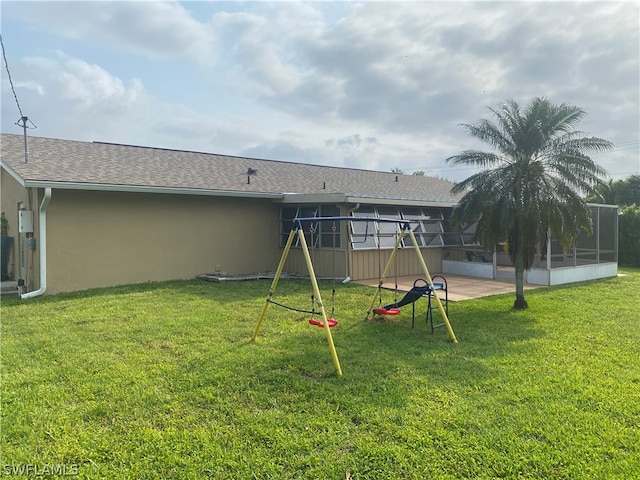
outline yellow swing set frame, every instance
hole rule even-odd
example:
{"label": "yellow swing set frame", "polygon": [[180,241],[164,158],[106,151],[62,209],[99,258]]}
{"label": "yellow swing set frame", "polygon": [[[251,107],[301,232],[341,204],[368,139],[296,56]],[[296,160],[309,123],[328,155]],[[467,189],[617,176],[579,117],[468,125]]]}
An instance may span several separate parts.
{"label": "yellow swing set frame", "polygon": [[251,340],[255,341],[259,332],[276,289],[289,253],[294,241],[297,237],[301,246],[312,285],[314,298],[322,317],[322,321],[336,372],[337,376],[342,376],[342,371],[334,343],[328,319],[315,273],[314,268],[302,227],[302,221],[349,221],[392,222],[402,224],[401,234],[397,235],[397,239],[393,250],[388,260],[366,314],[365,320],[368,320],[373,311],[374,305],[380,297],[383,284],[385,279],[389,273],[394,259],[400,245],[406,234],[410,238],[426,280],[433,293],[433,297],[448,332],[449,336],[453,343],[457,344],[458,342],[440,298],[436,293],[436,289],[409,222],[395,219],[370,218],[362,217],[315,217],[313,218],[299,218],[294,220],[294,224],[290,232],[261,314],[255,327]]}

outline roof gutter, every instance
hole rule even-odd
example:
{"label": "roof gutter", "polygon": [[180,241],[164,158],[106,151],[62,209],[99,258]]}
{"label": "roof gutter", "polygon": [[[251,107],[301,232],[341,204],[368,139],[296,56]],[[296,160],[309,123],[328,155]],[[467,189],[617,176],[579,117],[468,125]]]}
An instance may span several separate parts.
{"label": "roof gutter", "polygon": [[282,199],[281,203],[287,203],[291,204],[300,203],[340,203],[363,204],[395,205],[412,206],[431,206],[452,207],[458,204],[457,199],[425,198],[397,197],[377,195],[370,195],[346,193],[315,193],[311,194],[299,193],[284,193]]}
{"label": "roof gutter", "polygon": [[52,192],[52,188],[45,188],[43,199],[40,206],[39,215],[39,226],[40,244],[39,248],[40,278],[40,285],[38,289],[21,295],[20,298],[25,299],[31,298],[42,295],[46,291],[47,283],[47,243],[46,234],[47,218],[46,218],[48,206],[51,198]]}
{"label": "roof gutter", "polygon": [[429,206],[452,207],[457,206],[458,201],[454,199],[424,198],[395,197],[387,196],[363,195],[359,194],[347,194],[346,197],[347,202],[352,203],[387,205],[420,206],[428,205]]}
{"label": "roof gutter", "polygon": [[195,189],[191,188],[165,187],[159,187],[138,185],[104,184],[73,182],[27,180],[24,182],[26,187],[45,188],[52,188],[68,190],[102,191],[121,192],[144,193],[160,193],[190,195],[217,196],[230,197],[253,198],[280,199],[284,196],[280,193],[250,192],[240,191]]}

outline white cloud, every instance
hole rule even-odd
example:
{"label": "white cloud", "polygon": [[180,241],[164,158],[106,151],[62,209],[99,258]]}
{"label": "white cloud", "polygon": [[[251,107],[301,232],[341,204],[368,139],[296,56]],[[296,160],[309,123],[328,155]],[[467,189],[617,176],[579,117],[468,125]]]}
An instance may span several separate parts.
{"label": "white cloud", "polygon": [[35,81],[22,82],[20,81],[15,83],[15,88],[18,90],[23,89],[21,88],[32,90],[36,92],[41,96],[45,95],[44,94],[44,87],[37,82]]}
{"label": "white cloud", "polygon": [[136,107],[136,104],[144,94],[144,87],[141,80],[134,78],[127,87],[120,79],[113,76],[97,65],[71,58],[63,58],[58,67],[55,76],[60,91],[64,97],[77,102],[77,109],[105,109],[111,111],[122,110]]}
{"label": "white cloud", "polygon": [[209,25],[196,21],[180,3],[173,1],[145,1],[73,2],[54,1],[50,2],[18,2],[11,6],[10,18],[17,17],[30,24],[35,28],[55,32],[67,38],[107,48],[116,47],[123,51],[156,59],[165,58],[188,58],[197,63],[208,65],[214,64],[216,54],[216,37]]}
{"label": "white cloud", "polygon": [[[28,74],[38,79],[39,90],[21,91],[20,100],[23,109],[40,127],[32,134],[89,141],[101,141],[172,148],[180,148],[234,154],[261,138],[259,133],[260,126],[243,118],[220,118],[213,115],[204,115],[182,105],[164,102],[150,95],[140,79],[134,78],[126,82],[100,67],[66,55],[59,55],[55,58],[28,57],[23,63],[14,65],[22,78]],[[14,117],[15,103],[2,102],[2,131],[16,133],[14,126],[8,122]],[[27,80],[26,84],[36,84],[34,80]]]}

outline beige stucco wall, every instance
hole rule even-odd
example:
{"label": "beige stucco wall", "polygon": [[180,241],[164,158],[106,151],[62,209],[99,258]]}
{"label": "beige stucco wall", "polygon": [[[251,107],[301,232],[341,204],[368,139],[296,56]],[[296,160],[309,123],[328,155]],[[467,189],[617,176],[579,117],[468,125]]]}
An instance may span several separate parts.
{"label": "beige stucco wall", "polygon": [[[47,242],[47,294],[91,288],[151,281],[192,278],[199,274],[220,271],[230,275],[274,271],[282,253],[279,243],[279,205],[269,200],[223,197],[71,190],[54,189],[48,211]],[[317,277],[343,277],[349,274],[354,280],[376,278],[386,263],[391,250],[355,250],[348,256],[349,241],[344,222],[340,222],[342,245],[339,249],[317,249],[312,253]],[[26,251],[28,291],[39,288],[38,258],[40,245],[37,216],[43,190],[32,189],[30,194],[4,171],[2,177],[2,202],[17,242],[17,205],[20,200],[34,212],[36,252]],[[413,249],[401,249],[390,273],[400,275],[423,274]],[[300,248],[291,249],[284,271],[294,273],[309,274]],[[421,249],[431,273],[441,272],[442,249]],[[13,278],[17,278],[18,265],[16,261]]]}
{"label": "beige stucco wall", "polygon": [[47,244],[48,258],[47,293],[52,293],[139,282],[194,278],[198,274],[222,271],[232,274],[250,273],[272,269],[278,258],[278,207],[268,200],[256,200],[226,197],[63,190],[54,190],[48,211]]}

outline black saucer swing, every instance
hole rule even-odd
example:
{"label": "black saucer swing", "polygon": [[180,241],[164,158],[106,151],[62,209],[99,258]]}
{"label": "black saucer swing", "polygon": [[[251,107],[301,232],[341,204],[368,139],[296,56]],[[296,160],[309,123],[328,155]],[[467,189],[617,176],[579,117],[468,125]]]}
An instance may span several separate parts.
{"label": "black saucer swing", "polygon": [[[448,316],[448,292],[446,279],[441,275],[434,275],[431,280],[433,283],[433,290],[427,280],[423,278],[419,278],[415,280],[411,289],[398,302],[398,274],[397,255],[394,271],[395,275],[394,302],[383,306],[382,297],[382,292],[379,297],[380,305],[373,309],[373,314],[381,316],[395,316],[401,313],[400,308],[407,305],[412,305],[412,328],[414,327],[415,321],[415,304],[420,298],[424,297],[428,298],[427,315],[427,321],[431,318],[431,330],[433,334],[433,329],[446,324],[442,323],[437,325],[433,324],[433,307],[431,301],[432,296],[436,295],[435,290],[442,290],[445,294],[445,307]],[[380,241],[380,232],[378,229],[378,239],[377,243],[378,253],[379,275],[379,285],[378,289],[382,291],[382,271]],[[399,239],[396,237],[396,249],[399,244]],[[433,282],[436,277],[442,280],[438,282]]]}
{"label": "black saucer swing", "polygon": [[[413,286],[404,296],[401,300],[387,305],[374,308],[373,312],[378,315],[399,315],[401,307],[412,304],[412,328],[414,327],[415,319],[415,303],[422,297],[428,298],[427,315],[427,321],[431,320],[431,327],[432,333],[435,328],[445,325],[444,323],[433,325],[433,313],[432,311],[435,307],[431,304],[431,299],[436,293],[424,278],[419,278],[414,281]],[[445,277],[441,275],[434,275],[432,279],[433,283],[434,289],[443,291],[445,296],[444,306],[448,316],[448,292],[447,283]],[[441,279],[441,281],[433,281],[436,278]]]}

